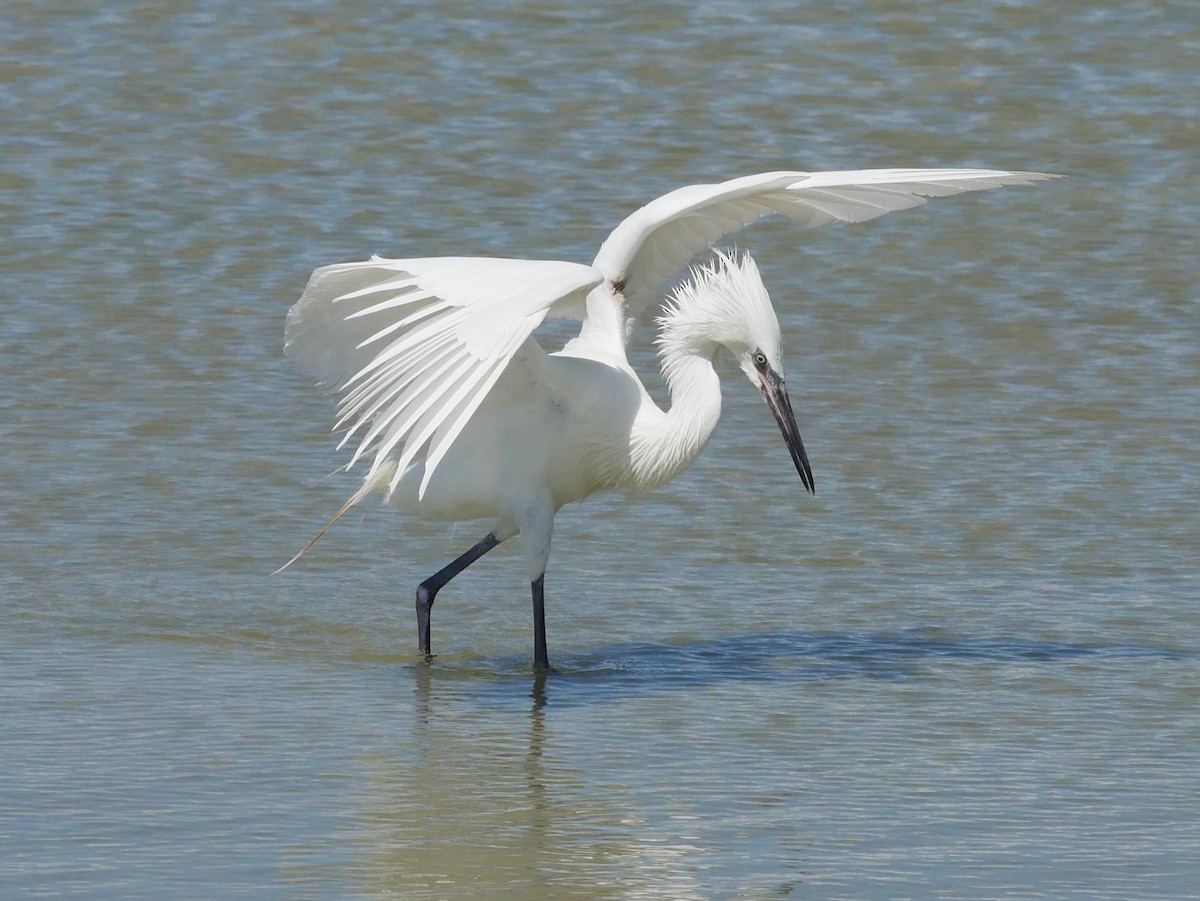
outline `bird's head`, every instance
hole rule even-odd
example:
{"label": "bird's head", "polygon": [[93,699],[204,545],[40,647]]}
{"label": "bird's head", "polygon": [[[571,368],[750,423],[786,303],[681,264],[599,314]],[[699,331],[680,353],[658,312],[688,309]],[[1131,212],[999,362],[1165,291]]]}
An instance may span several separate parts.
{"label": "bird's head", "polygon": [[[710,263],[695,267],[690,278],[676,290],[661,321],[660,345],[664,348],[682,336],[692,345],[711,344],[714,350],[723,348],[733,355],[742,371],[762,395],[778,424],[804,486],[811,493],[815,493],[813,477],[782,375],[782,339],[777,317],[755,262],[747,253],[731,254],[716,252]],[[703,352],[697,345],[693,352]]]}

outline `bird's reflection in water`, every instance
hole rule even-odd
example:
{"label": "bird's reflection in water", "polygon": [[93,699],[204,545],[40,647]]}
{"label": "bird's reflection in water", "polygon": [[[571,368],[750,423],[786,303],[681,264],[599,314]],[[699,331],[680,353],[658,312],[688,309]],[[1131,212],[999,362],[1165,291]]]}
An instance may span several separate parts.
{"label": "bird's reflection in water", "polygon": [[[560,656],[559,670],[534,675],[521,655],[499,658],[443,657],[402,667],[399,689],[411,678],[411,695],[397,692],[395,741],[364,762],[369,775],[361,820],[368,861],[355,863],[371,882],[370,892],[421,898],[447,897],[448,887],[487,886],[488,898],[708,897],[702,863],[725,833],[688,819],[690,833],[657,806],[669,784],[646,795],[647,767],[618,752],[642,741],[653,746],[660,711],[677,697],[696,696],[711,687],[844,682],[849,685],[921,678],[932,669],[969,665],[1058,668],[1088,662],[1175,658],[1190,652],[1124,643],[1100,644],[962,635],[944,630],[823,634],[788,630],[717,637],[707,641],[627,644]],[[804,855],[780,851],[785,871]],[[675,745],[654,749],[659,767]],[[786,847],[801,847],[808,837],[801,835]]]}
{"label": "bird's reflection in water", "polygon": [[[376,761],[369,800],[376,847],[372,848],[375,891],[388,890],[406,897],[438,897],[439,886],[489,885],[488,897],[533,899],[562,897],[606,899],[617,896],[612,886],[595,882],[595,861],[623,858],[637,838],[612,824],[619,822],[608,797],[596,792],[579,766],[555,752],[554,706],[555,684],[569,678],[555,672],[533,674],[514,659],[492,667],[464,666],[460,660],[433,660],[404,667],[411,681],[411,730],[391,754]],[[481,704],[477,689],[486,684],[498,692]]]}
{"label": "bird's reflection in water", "polygon": [[413,667],[413,686],[414,708],[418,723],[426,724],[432,713],[432,668],[427,661]]}
{"label": "bird's reflection in water", "polygon": [[528,750],[526,757],[526,772],[531,808],[533,812],[532,827],[538,835],[538,844],[543,845],[551,800],[548,796],[548,789],[542,762],[546,734],[547,672],[540,670],[534,673],[530,696],[532,702],[529,713]]}

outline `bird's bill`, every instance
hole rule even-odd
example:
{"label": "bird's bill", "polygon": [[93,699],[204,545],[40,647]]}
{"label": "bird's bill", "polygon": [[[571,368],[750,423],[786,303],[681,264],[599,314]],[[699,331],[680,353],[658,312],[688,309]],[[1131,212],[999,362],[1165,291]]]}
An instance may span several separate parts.
{"label": "bird's bill", "polygon": [[811,469],[783,379],[772,369],[768,368],[760,377],[760,390],[779,427],[797,470],[807,491],[815,495],[815,485]]}

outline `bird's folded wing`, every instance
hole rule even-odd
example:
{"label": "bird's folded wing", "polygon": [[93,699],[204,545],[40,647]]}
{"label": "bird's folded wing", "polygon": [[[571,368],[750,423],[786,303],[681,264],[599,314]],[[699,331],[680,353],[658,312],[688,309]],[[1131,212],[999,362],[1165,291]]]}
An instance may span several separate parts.
{"label": "bird's folded wing", "polygon": [[342,446],[358,435],[360,440],[349,466],[373,450],[372,475],[395,461],[392,489],[412,462],[425,460],[422,494],[432,472],[521,345],[547,316],[582,318],[586,295],[602,278],[592,267],[563,262],[451,257],[398,260],[374,259],[316,269],[302,296],[289,312],[285,334],[285,351],[304,370],[318,378],[339,397],[339,428],[348,428]]}
{"label": "bird's folded wing", "polygon": [[1039,173],[976,169],[882,169],[812,173],[798,172],[774,172],[743,177],[718,184],[689,186],[663,195],[630,215],[607,237],[592,265],[621,289],[626,303],[625,316],[634,317],[660,300],[664,288],[694,256],[724,237],[766,216],[782,214],[809,228],[835,221],[858,222],[924,203],[926,198],[1023,183],[1056,176]]}

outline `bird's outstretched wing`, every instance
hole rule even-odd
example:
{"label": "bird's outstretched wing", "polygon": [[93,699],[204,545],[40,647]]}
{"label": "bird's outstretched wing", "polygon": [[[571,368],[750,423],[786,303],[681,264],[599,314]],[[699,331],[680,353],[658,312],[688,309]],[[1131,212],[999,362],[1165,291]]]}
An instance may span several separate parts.
{"label": "bird's outstretched wing", "polygon": [[624,316],[630,320],[660,300],[664,288],[695,255],[722,238],[764,217],[781,214],[809,228],[835,221],[858,222],[922,204],[930,197],[1031,182],[1056,176],[1040,173],[976,169],[883,169],[821,172],[777,172],[752,175],[716,184],[687,186],[657,198],[622,221],[603,243],[592,265],[624,296]]}
{"label": "bird's outstretched wing", "polygon": [[339,428],[348,428],[341,447],[359,435],[359,443],[349,466],[372,450],[375,455],[368,481],[395,460],[392,489],[411,463],[422,458],[426,465],[422,494],[437,464],[524,341],[547,316],[582,318],[587,292],[602,280],[592,267],[562,262],[453,257],[395,260],[374,257],[368,261],[328,266],[314,271],[303,294],[287,315],[285,353],[339,396]]}

